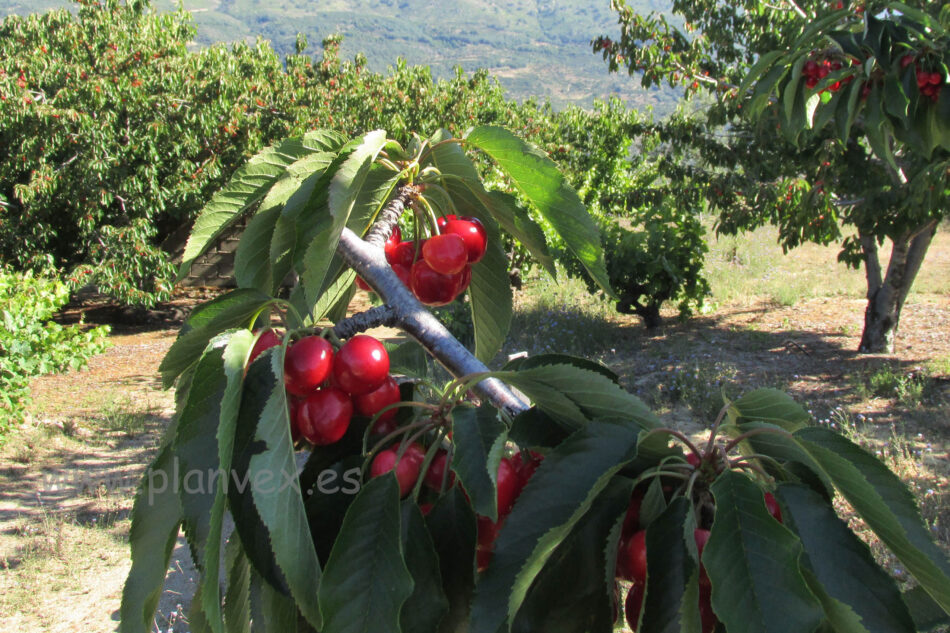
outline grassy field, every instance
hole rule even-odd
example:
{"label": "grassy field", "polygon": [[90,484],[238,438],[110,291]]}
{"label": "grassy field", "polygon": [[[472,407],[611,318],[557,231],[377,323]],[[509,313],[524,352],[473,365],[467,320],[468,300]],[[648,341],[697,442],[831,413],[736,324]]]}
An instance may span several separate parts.
{"label": "grassy field", "polygon": [[[700,436],[727,397],[762,385],[783,388],[812,411],[816,423],[836,429],[867,447],[898,473],[917,495],[923,514],[943,548],[950,546],[950,232],[942,229],[906,306],[896,354],[865,356],[855,354],[863,316],[863,275],[839,266],[832,248],[808,247],[783,255],[770,228],[737,238],[712,239],[706,270],[714,292],[705,311],[684,323],[670,311],[665,326],[647,331],[636,318],[616,315],[602,297],[587,295],[581,283],[533,277],[517,295],[515,323],[504,352],[563,352],[596,358],[620,373],[626,387],[648,402],[668,423]],[[172,394],[159,390],[156,367],[175,334],[174,329],[117,327],[112,348],[85,371],[35,380],[31,418],[0,447],[0,609],[0,631],[113,631],[122,587],[128,568],[128,514],[136,480],[173,413]],[[178,547],[157,622],[162,631],[184,631],[193,575],[183,548]],[[907,580],[902,568],[869,537],[876,552],[898,579]]]}

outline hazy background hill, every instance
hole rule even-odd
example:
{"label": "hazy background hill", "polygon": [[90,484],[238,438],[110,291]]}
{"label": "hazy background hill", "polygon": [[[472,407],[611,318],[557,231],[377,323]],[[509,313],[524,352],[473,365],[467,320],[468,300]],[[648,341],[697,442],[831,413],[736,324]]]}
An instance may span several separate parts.
{"label": "hazy background hill", "polygon": [[[307,35],[312,54],[326,35],[337,32],[345,36],[341,54],[349,59],[358,52],[366,53],[372,70],[383,71],[402,56],[411,64],[429,64],[436,76],[448,76],[458,64],[468,71],[481,67],[491,70],[512,97],[520,100],[533,95],[550,100],[557,108],[568,104],[589,105],[593,99],[617,94],[634,107],[653,106],[659,113],[672,109],[677,95],[673,90],[642,90],[627,75],[608,75],[605,62],[591,51],[590,40],[600,34],[617,34],[616,20],[606,0],[445,0],[436,3],[429,0],[184,0],[184,6],[193,13],[198,28],[197,45],[265,37],[281,55],[292,53],[297,32]],[[0,0],[0,15],[35,12],[69,5],[65,0]],[[668,7],[668,0],[632,0],[629,5],[646,10]],[[175,5],[171,0],[153,0],[155,6],[166,11]]]}

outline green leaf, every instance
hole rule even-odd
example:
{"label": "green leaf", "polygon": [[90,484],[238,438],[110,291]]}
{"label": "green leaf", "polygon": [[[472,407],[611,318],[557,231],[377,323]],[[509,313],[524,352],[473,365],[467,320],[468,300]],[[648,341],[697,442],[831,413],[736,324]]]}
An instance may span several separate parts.
{"label": "green leaf", "polygon": [[[255,337],[250,331],[243,329],[215,338],[196,367],[187,400],[179,416],[179,430],[175,444],[176,456],[180,462],[180,496],[184,520],[184,530],[189,539],[196,565],[201,570],[202,608],[211,630],[221,632],[222,622],[218,593],[221,536],[226,499],[224,488],[227,482],[219,476],[212,481],[209,472],[230,473],[235,425],[239,406],[244,367]],[[191,481],[197,473],[198,481]]]}
{"label": "green leaf", "polygon": [[689,579],[697,568],[684,541],[686,519],[691,519],[689,502],[683,497],[677,497],[656,520],[649,525],[646,536],[647,558],[647,579],[646,594],[639,632],[644,633],[679,633],[681,629],[681,611]]}
{"label": "green leaf", "polygon": [[509,432],[509,440],[514,442],[521,448],[541,447],[552,448],[558,445],[569,435],[569,431],[535,406],[528,409],[517,415],[512,422],[511,428]]}
{"label": "green leaf", "polygon": [[778,389],[764,388],[754,390],[745,394],[731,403],[727,412],[730,420],[734,424],[742,424],[750,422],[766,422],[791,432],[807,426],[811,420],[811,415],[788,394]]}
{"label": "green leaf", "polygon": [[[784,54],[783,51],[776,50],[763,53],[748,71],[739,88],[739,94],[745,94],[749,89],[759,78],[764,73],[773,65],[776,60]],[[773,88],[769,87],[770,92]]]}
{"label": "green leaf", "polygon": [[517,137],[504,128],[492,126],[481,126],[473,129],[466,136],[465,141],[489,155],[511,179],[514,185],[538,210],[564,241],[568,249],[581,263],[593,279],[610,297],[615,298],[606,270],[599,231],[580,199],[557,168],[556,164],[541,150]]}
{"label": "green leaf", "polygon": [[605,489],[593,502],[591,507],[557,546],[531,585],[519,610],[512,622],[511,633],[610,633],[614,630],[613,613],[613,580],[609,586],[604,582],[607,571],[605,548],[609,533],[629,503],[631,489],[629,480],[625,482],[615,478],[610,481]]}
{"label": "green leaf", "polygon": [[413,591],[402,607],[400,618],[400,629],[405,632],[434,632],[449,609],[448,601],[442,588],[442,580],[439,565],[439,559],[430,536],[422,513],[418,505],[410,498],[402,502],[402,543],[406,565],[413,579]]}
{"label": "green leaf", "polygon": [[[251,570],[248,559],[244,554],[239,537],[233,533],[225,549],[225,567],[227,578],[227,587],[224,598],[224,619],[227,633],[250,633],[250,592]],[[216,598],[219,590],[217,586],[212,586]],[[207,590],[202,583],[203,592]]]}
{"label": "green leaf", "polygon": [[638,425],[606,421],[593,421],[574,434],[547,456],[519,496],[497,539],[493,560],[478,581],[472,608],[470,633],[496,633],[503,624],[518,611],[531,584],[557,547],[571,531],[615,474],[637,456]]}
{"label": "green leaf", "polygon": [[271,293],[275,291],[270,254],[270,247],[274,231],[281,214],[281,207],[274,206],[255,214],[242,234],[241,240],[235,253],[234,266],[234,278],[239,288],[255,288],[264,293]]}
{"label": "green leaf", "polygon": [[176,542],[181,521],[181,511],[179,499],[172,480],[174,455],[170,445],[166,445],[159,452],[143,476],[134,503],[131,516],[132,522],[129,538],[131,551],[132,565],[123,590],[120,612],[120,633],[147,633],[152,630],[153,617],[161,595],[170,558]]}
{"label": "green leaf", "polygon": [[336,152],[346,143],[346,137],[339,132],[329,129],[317,129],[306,132],[301,140],[304,146],[315,151]]}
{"label": "green leaf", "polygon": [[914,621],[917,631],[930,631],[938,626],[950,624],[950,615],[939,606],[924,589],[918,586],[904,593],[902,597]]}
{"label": "green leaf", "polygon": [[286,139],[261,151],[235,172],[228,184],[214,195],[199,213],[187,243],[178,275],[178,282],[187,275],[193,262],[211,245],[248,209],[263,198],[270,187],[284,173],[288,166],[313,151],[303,145],[300,139]]}
{"label": "green leaf", "polygon": [[[865,629],[871,633],[913,633],[915,628],[895,582],[875,561],[867,545],[855,535],[837,515],[833,506],[819,495],[807,487],[795,484],[785,484],[778,487],[777,494],[783,505],[783,517],[787,525],[798,534],[804,548],[807,564],[828,595],[836,601],[848,606],[861,620]],[[834,623],[833,613],[828,617]]]}
{"label": "green leaf", "polygon": [[248,326],[255,315],[264,308],[275,301],[272,297],[254,289],[236,289],[218,297],[196,308],[181,329],[177,338],[161,362],[159,369],[162,375],[164,387],[169,388],[180,375],[200,358],[210,340],[215,336],[228,329]]}
{"label": "green leaf", "polygon": [[377,130],[365,135],[358,146],[349,154],[333,175],[328,188],[327,201],[330,219],[308,244],[304,258],[301,280],[305,290],[308,303],[312,305],[317,300],[341,234],[349,219],[350,215],[364,185],[373,163],[386,142],[385,131]]}
{"label": "green leaf", "polygon": [[883,542],[902,562],[941,607],[950,614],[950,562],[935,544],[921,518],[913,496],[899,478],[877,459],[845,438],[828,430],[813,427],[796,431],[795,437],[856,511]]}
{"label": "green leaf", "polygon": [[726,471],[719,476],[712,486],[716,509],[710,537],[703,553],[703,561],[712,584],[712,602],[715,612],[730,633],[765,633],[814,631],[823,619],[823,612],[798,569],[803,547],[792,533],[772,518],[765,507],[762,490],[746,476],[733,471]]}
{"label": "green leaf", "polygon": [[899,120],[904,120],[908,115],[908,110],[910,103],[910,99],[905,93],[901,82],[889,79],[885,81],[883,85],[885,109],[887,113]]}
{"label": "green leaf", "polygon": [[321,576],[321,570],[311,538],[298,480],[290,427],[288,397],[283,385],[283,347],[278,347],[270,355],[270,385],[261,395],[267,395],[267,400],[255,429],[254,442],[258,448],[249,463],[250,490],[259,516],[269,533],[272,550],[292,595],[304,617],[318,629],[321,625],[316,589]]}
{"label": "green leaf", "polygon": [[[802,73],[802,69],[806,61],[806,56],[802,55],[797,58],[790,73],[790,79],[786,84],[782,99],[785,118],[788,122],[793,119],[793,113],[796,106],[805,95],[805,90],[800,90],[803,86]],[[809,112],[813,113],[815,107],[811,107]],[[811,121],[811,114],[806,119]],[[817,97],[817,93],[811,97]]]}
{"label": "green leaf", "polygon": [[259,514],[251,490],[252,482],[250,464],[253,457],[268,448],[256,438],[256,427],[263,417],[266,406],[275,389],[276,381],[270,365],[276,349],[267,350],[249,367],[243,382],[238,413],[234,430],[231,468],[226,483],[229,510],[234,519],[235,528],[243,544],[245,553],[257,573],[262,576],[266,583],[282,591],[289,592],[282,572],[278,566],[271,545],[271,537]]}
{"label": "green leaf", "polygon": [[801,571],[807,585],[821,605],[825,613],[826,621],[817,631],[827,631],[837,633],[868,633],[867,629],[862,625],[860,617],[847,605],[833,598],[809,568],[805,567]]}
{"label": "green leaf", "polygon": [[544,353],[515,359],[508,362],[502,369],[508,371],[519,371],[549,365],[568,365],[602,374],[613,382],[619,385],[620,381],[619,375],[601,363],[581,357],[577,357],[564,354],[552,353]]}
{"label": "green leaf", "polygon": [[452,429],[455,448],[452,461],[452,468],[471,499],[472,506],[476,513],[497,520],[497,497],[496,484],[498,468],[507,440],[507,427],[498,417],[496,409],[486,405],[479,408],[459,407],[452,411]]}
{"label": "green leaf", "polygon": [[554,364],[535,367],[521,371],[503,371],[492,374],[523,392],[543,411],[568,428],[576,428],[595,418],[608,418],[632,420],[646,430],[660,426],[659,421],[640,399],[627,392],[601,373],[587,370],[572,365]]}
{"label": "green leaf", "polygon": [[463,495],[459,486],[454,486],[439,498],[426,517],[426,523],[438,557],[443,589],[448,600],[449,610],[438,628],[439,633],[455,633],[468,623],[471,597],[475,582],[476,517]]}
{"label": "green leaf", "polygon": [[424,348],[414,340],[409,340],[398,345],[386,345],[390,360],[390,373],[396,375],[402,375],[414,378],[424,378],[428,375],[427,354]]}
{"label": "green leaf", "polygon": [[398,486],[394,474],[388,474],[368,480],[349,508],[338,538],[330,555],[319,590],[320,606],[325,618],[322,633],[398,633],[400,610],[413,591],[413,580],[403,560],[400,537],[401,527]]}
{"label": "green leaf", "polygon": [[432,149],[432,161],[443,175],[442,185],[450,195],[454,204],[460,213],[477,217],[487,226],[496,222],[528,249],[532,256],[553,277],[555,273],[554,262],[548,251],[543,231],[518,205],[513,196],[500,192],[489,192],[485,190],[475,167],[458,143],[444,143],[453,136],[443,129],[431,138],[433,144],[441,143]]}
{"label": "green leaf", "polygon": [[478,359],[486,363],[490,362],[506,340],[510,328],[513,310],[512,290],[508,274],[508,263],[500,234],[493,225],[487,224],[485,228],[488,234],[488,245],[483,259],[471,267],[472,279],[468,290],[474,329],[475,354]]}

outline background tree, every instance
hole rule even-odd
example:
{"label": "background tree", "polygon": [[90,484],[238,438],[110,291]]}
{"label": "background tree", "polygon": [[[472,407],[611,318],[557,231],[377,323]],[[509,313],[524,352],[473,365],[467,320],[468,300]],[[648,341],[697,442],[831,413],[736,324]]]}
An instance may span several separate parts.
{"label": "background tree", "polygon": [[[950,13],[943,4],[927,2],[756,2],[679,0],[672,10],[682,21],[673,21],[660,14],[638,15],[621,0],[613,2],[622,30],[618,42],[601,36],[592,43],[615,71],[624,66],[647,87],[660,82],[683,86],[694,114],[662,123],[667,136],[692,147],[700,162],[689,175],[707,184],[704,195],[718,213],[717,231],[729,233],[775,223],[784,249],[806,242],[842,244],[839,259],[853,266],[864,265],[868,281],[868,304],[860,349],[867,352],[891,351],[902,306],[939,222],[948,212],[946,77],[948,61],[947,25]],[[882,267],[879,248],[886,240],[891,242],[891,261]],[[926,86],[918,83],[917,68],[928,73]],[[757,91],[750,90],[754,79],[761,79]]]}

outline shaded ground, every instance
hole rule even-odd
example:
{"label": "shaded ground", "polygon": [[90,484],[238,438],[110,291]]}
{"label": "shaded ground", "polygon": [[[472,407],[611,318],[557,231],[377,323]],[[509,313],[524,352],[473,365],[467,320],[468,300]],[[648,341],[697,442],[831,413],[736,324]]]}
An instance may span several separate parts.
{"label": "shaded ground", "polygon": [[[947,478],[950,464],[950,296],[913,295],[905,308],[898,351],[893,355],[861,356],[854,353],[860,334],[863,301],[841,297],[809,299],[788,307],[765,300],[745,300],[682,323],[672,318],[659,331],[646,331],[635,318],[610,315],[594,318],[570,305],[534,315],[527,295],[517,296],[521,308],[509,352],[525,348],[535,353],[559,344],[564,351],[598,357],[622,376],[626,386],[640,395],[673,423],[699,433],[721,403],[720,384],[732,395],[758,385],[786,389],[813,410],[817,419],[865,440],[918,491],[926,516],[944,543],[950,543],[950,490]],[[173,413],[173,394],[161,391],[156,368],[176,333],[175,327],[200,294],[162,307],[150,324],[118,323],[111,338],[112,347],[82,371],[40,378],[33,383],[31,416],[0,452],[0,613],[0,631],[113,631],[128,565],[128,518],[134,488]],[[183,631],[195,575],[186,550],[179,542],[156,624],[163,630]],[[116,310],[93,302],[85,321],[116,320]],[[62,318],[79,318],[74,310]]]}

